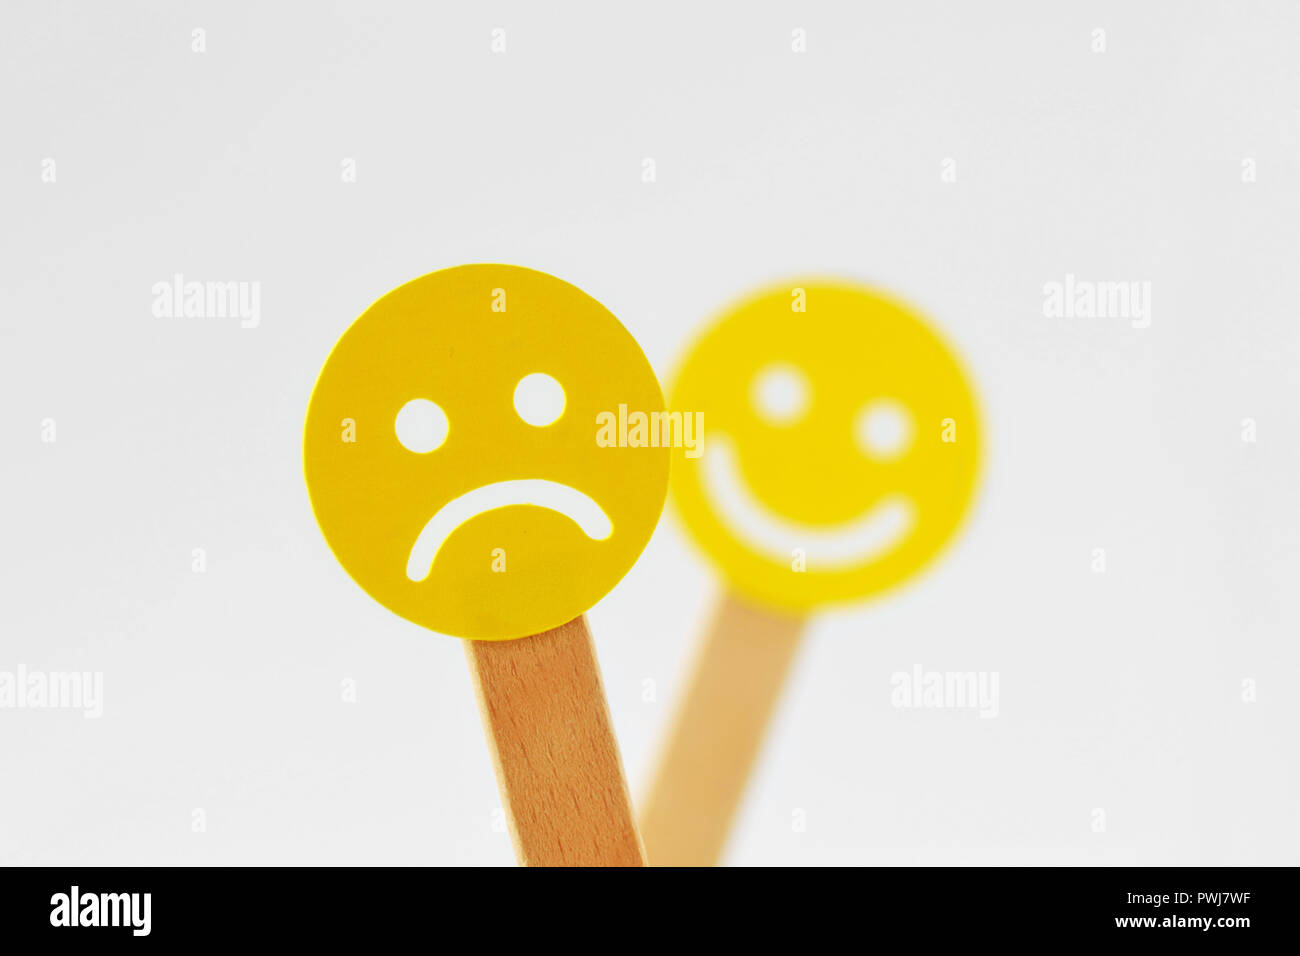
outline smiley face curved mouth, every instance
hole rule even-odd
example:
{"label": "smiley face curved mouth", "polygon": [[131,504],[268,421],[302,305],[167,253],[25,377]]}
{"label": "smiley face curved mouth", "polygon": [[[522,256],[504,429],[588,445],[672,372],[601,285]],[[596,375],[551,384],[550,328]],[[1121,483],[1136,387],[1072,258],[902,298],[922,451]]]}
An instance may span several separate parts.
{"label": "smiley face curved mouth", "polygon": [[892,495],[882,499],[864,514],[850,522],[830,530],[789,521],[773,514],[755,496],[741,476],[734,446],[728,438],[714,433],[709,439],[703,462],[703,487],[712,507],[732,533],[751,547],[774,561],[788,563],[796,550],[804,551],[809,563],[825,568],[858,565],[877,559],[893,549],[909,535],[915,523],[915,508],[908,496]]}
{"label": "smiley face curved mouth", "polygon": [[605,540],[612,532],[612,523],[604,511],[594,499],[569,485],[545,479],[518,479],[500,481],[480,486],[462,494],[443,505],[426,523],[415,540],[409,554],[406,571],[407,577],[414,582],[424,581],[430,573],[438,552],[451,533],[463,523],[479,514],[514,505],[533,505],[547,508],[569,517],[593,540]]}

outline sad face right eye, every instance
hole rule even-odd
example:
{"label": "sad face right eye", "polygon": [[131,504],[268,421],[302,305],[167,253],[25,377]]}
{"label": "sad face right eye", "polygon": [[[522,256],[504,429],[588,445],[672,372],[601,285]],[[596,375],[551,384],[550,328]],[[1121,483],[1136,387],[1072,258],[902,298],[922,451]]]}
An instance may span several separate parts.
{"label": "sad face right eye", "polygon": [[394,424],[396,435],[400,443],[410,451],[422,454],[432,452],[442,445],[449,431],[448,419],[440,406],[430,400],[419,398],[407,402],[398,412]]}
{"label": "sad face right eye", "polygon": [[537,372],[525,376],[517,383],[513,398],[515,410],[522,420],[531,425],[538,427],[544,427],[557,421],[563,413],[566,402],[564,390],[557,380],[548,374]]}

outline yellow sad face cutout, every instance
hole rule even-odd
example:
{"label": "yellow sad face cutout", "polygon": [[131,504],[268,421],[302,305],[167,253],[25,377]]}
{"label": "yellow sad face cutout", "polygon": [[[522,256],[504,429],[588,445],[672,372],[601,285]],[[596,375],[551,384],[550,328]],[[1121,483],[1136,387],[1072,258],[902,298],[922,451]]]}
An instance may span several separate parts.
{"label": "yellow sad face cutout", "polygon": [[681,368],[671,395],[670,407],[704,412],[704,454],[692,460],[681,453],[674,463],[673,497],[691,534],[718,566],[734,590],[764,605],[801,612],[823,604],[858,599],[896,585],[931,559],[956,530],[972,496],[980,439],[972,390],[954,355],[912,309],[871,289],[839,283],[806,280],[767,290],[731,309],[697,341]]}
{"label": "yellow sad face cutout", "polygon": [[599,416],[663,411],[663,397],[657,379],[636,341],[608,310],[576,287],[549,275],[514,265],[465,265],[423,276],[383,296],[347,329],[330,354],[314,388],[305,424],[304,467],[312,508],[331,549],[352,578],[378,602],[413,622],[443,633],[474,639],[513,639],[542,632],[578,617],[605,595],[633,565],[657,524],[667,491],[668,449],[597,440]]}

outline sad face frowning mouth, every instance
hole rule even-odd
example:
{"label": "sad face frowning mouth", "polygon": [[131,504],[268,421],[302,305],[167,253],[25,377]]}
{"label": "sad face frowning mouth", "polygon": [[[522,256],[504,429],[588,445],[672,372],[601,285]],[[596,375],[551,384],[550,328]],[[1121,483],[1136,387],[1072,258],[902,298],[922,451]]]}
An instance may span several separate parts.
{"label": "sad face frowning mouth", "polygon": [[562,280],[515,266],[477,265],[445,270],[408,283],[381,299],[347,330],[324,365],[308,411],[303,462],[314,512],[333,551],[352,577],[385,606],[425,627],[464,637],[502,640],[539,633],[584,613],[626,573],[650,537],[667,493],[668,449],[598,447],[593,436],[597,415],[622,403],[652,410],[664,408],[658,382],[635,341],[603,306]]}
{"label": "sad face frowning mouth", "polygon": [[454,531],[471,518],[497,508],[513,506],[541,506],[568,517],[593,541],[604,541],[612,532],[612,525],[607,515],[593,499],[568,485],[543,479],[512,479],[481,486],[462,494],[439,509],[422,528],[409,553],[406,569],[408,579],[418,582],[427,578],[443,544]]}

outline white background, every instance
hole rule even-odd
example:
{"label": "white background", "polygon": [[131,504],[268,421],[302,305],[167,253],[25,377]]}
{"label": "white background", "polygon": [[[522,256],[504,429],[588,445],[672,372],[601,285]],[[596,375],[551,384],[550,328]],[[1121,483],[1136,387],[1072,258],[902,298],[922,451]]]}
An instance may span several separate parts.
{"label": "white background", "polygon": [[[102,720],[66,711],[0,710],[0,863],[512,863],[508,837],[491,826],[499,802],[459,643],[401,620],[374,604],[336,565],[310,515],[299,463],[301,427],[312,382],[336,336],[381,293],[419,274],[468,261],[513,261],[561,275],[603,301],[634,332],[663,378],[709,315],[753,286],[804,273],[840,274],[877,283],[918,304],[960,349],[980,391],[990,444],[976,513],[944,560],[895,597],[819,617],[803,650],[727,854],[729,863],[1297,863],[1299,460],[1300,7],[1287,3],[745,4],[6,3],[0,16],[0,669],[102,670],[106,687]],[[638,566],[590,615],[632,789],[641,792],[716,580],[668,514]],[[1000,672],[1000,716],[891,708],[889,676],[914,666]],[[153,317],[151,286],[176,274],[262,283],[262,323]],[[1042,286],[1065,276],[1152,282],[1152,324],[1044,317]],[[358,182],[340,182],[343,158],[356,158]],[[342,680],[356,680],[358,703],[340,702]],[[191,52],[192,29],[206,29],[207,53]],[[191,573],[191,549],[202,547],[209,570]],[[57,420],[57,442],[41,442],[42,419]],[[1257,420],[1258,442],[1242,442],[1242,419]],[[806,29],[807,53],[791,52],[793,29]],[[41,183],[43,159],[56,160],[57,183]],[[1106,549],[1107,572],[1091,571],[1093,548]],[[1242,182],[1242,159],[1255,159],[1258,182]],[[656,160],[657,182],[642,183],[643,158]],[[490,52],[496,27],[506,29],[506,53]]]}

